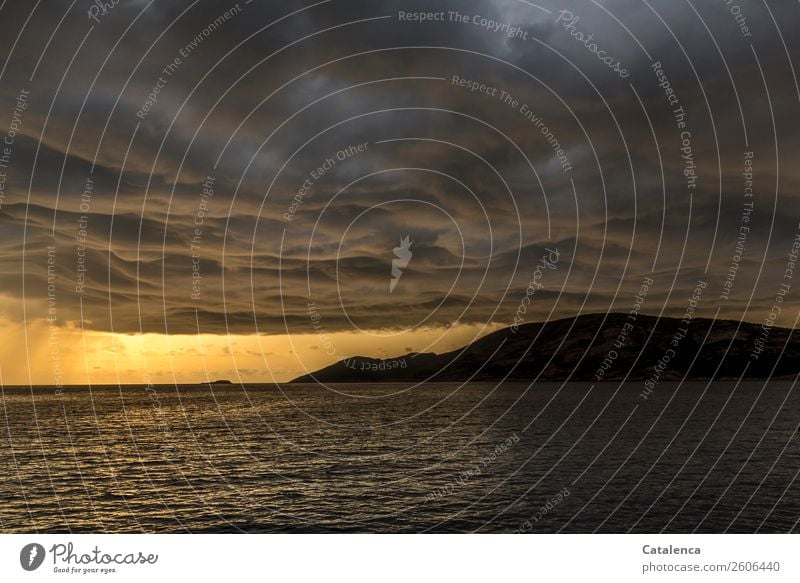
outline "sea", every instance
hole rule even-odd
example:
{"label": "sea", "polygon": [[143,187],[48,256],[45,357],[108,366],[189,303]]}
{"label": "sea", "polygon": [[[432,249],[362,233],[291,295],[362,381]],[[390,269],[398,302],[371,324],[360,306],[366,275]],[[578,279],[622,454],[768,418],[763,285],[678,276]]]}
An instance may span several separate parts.
{"label": "sea", "polygon": [[648,395],[641,383],[519,383],[335,384],[55,387],[2,387],[0,395],[0,531],[22,533],[304,533],[337,532],[414,533],[586,533],[797,532],[800,519],[800,394],[792,381],[661,383]]}

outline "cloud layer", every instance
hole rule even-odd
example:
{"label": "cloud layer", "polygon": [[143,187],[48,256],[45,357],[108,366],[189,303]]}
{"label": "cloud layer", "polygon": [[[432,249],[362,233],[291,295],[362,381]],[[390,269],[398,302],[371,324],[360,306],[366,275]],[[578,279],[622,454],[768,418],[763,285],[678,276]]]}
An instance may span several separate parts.
{"label": "cloud layer", "polygon": [[[739,1],[735,4],[682,2],[520,2],[333,2],[318,3],[124,2],[91,21],[85,7],[61,1],[33,11],[24,2],[4,7],[0,38],[4,63],[0,88],[0,134],[7,138],[0,219],[0,288],[6,317],[17,321],[43,319],[55,307],[59,326],[70,322],[104,332],[313,334],[315,309],[327,331],[396,330],[490,323],[510,325],[541,256],[556,247],[562,260],[546,273],[529,318],[628,308],[645,275],[656,280],[644,311],[680,315],[698,278],[709,282],[701,312],[756,321],[765,319],[782,282],[798,224],[798,87],[793,62],[798,61],[798,4]],[[413,241],[411,258],[393,292],[388,293],[394,249],[406,235]],[[421,23],[399,16],[419,12],[443,14]],[[793,325],[795,300],[787,297],[783,323]],[[510,38],[501,25],[518,26],[527,38]],[[629,76],[621,77],[603,58],[620,62]]]}

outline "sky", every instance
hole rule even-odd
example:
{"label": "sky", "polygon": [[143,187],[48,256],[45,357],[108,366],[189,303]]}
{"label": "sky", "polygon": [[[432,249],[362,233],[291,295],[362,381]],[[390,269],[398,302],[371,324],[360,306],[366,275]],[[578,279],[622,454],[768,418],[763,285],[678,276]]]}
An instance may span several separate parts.
{"label": "sky", "polygon": [[263,2],[121,0],[117,5],[77,1],[0,4],[0,384],[195,382],[224,378],[244,382],[285,381],[354,354],[390,359],[407,353],[451,350],[505,326],[590,313],[631,310],[638,293],[645,313],[681,317],[699,281],[706,285],[696,308],[704,316],[795,326],[799,302],[792,275],[798,224],[798,63],[800,7],[795,1],[630,0],[561,2],[515,0],[440,2],[373,1]]}

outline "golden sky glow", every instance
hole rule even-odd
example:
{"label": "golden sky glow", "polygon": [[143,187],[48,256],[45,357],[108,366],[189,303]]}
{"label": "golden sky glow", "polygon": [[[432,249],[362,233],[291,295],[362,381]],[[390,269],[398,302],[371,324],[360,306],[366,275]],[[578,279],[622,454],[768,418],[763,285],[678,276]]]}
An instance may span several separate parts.
{"label": "golden sky glow", "polygon": [[192,383],[226,378],[234,382],[283,382],[333,363],[339,354],[345,356],[395,357],[413,351],[443,352],[463,346],[478,337],[502,327],[501,325],[483,326],[458,325],[448,329],[422,329],[398,334],[364,333],[328,333],[326,337],[314,334],[263,336],[249,335],[167,335],[153,334],[135,335],[83,330],[73,326],[52,327],[43,319],[24,326],[0,319],[0,382],[6,385],[25,384],[51,385],[98,384]]}

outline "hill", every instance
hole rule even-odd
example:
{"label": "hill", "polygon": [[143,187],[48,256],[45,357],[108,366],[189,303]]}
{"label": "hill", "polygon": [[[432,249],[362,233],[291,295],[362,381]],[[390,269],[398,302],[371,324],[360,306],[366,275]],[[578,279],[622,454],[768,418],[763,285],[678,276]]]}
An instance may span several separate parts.
{"label": "hill", "polygon": [[386,360],[356,356],[292,380],[296,383],[462,381],[529,381],[537,378],[542,381],[585,380],[640,380],[701,379],[766,378],[800,373],[800,344],[792,335],[793,330],[735,321],[696,318],[690,321],[641,315],[632,320],[627,314],[611,313],[582,315],[578,317],[506,328],[490,334],[460,349],[443,354],[413,353]]}

